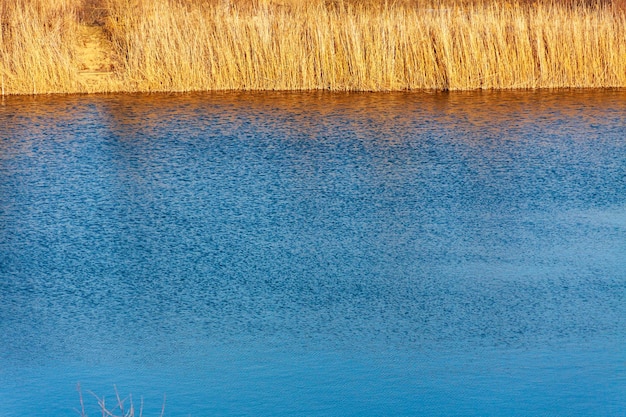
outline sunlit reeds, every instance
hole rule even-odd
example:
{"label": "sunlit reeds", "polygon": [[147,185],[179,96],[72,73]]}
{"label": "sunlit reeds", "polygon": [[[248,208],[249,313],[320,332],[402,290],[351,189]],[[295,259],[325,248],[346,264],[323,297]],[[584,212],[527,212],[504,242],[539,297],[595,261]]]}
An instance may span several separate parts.
{"label": "sunlit reeds", "polygon": [[[395,3],[351,0],[218,0],[211,2],[196,0],[101,0],[103,29],[110,40],[115,55],[117,88],[123,91],[178,91],[240,89],[245,90],[307,90],[314,89],[371,91],[429,89],[459,90],[474,89],[626,87],[626,13],[612,3],[516,2],[407,0]],[[78,15],[66,6],[69,17],[59,27],[37,20],[24,29],[37,33],[42,52],[17,53],[17,49],[35,46],[15,44],[15,28],[9,37],[9,45],[2,37],[2,75],[13,83],[4,85],[7,92],[76,91],[77,81],[72,78],[71,55],[62,44],[76,25],[69,21]],[[36,62],[23,58],[28,54],[41,56]],[[14,23],[16,10],[6,16]],[[34,78],[34,87],[29,89],[29,80]]]}
{"label": "sunlit reeds", "polygon": [[44,93],[64,91],[76,91],[77,87],[76,71],[72,59],[72,37],[76,30],[76,8],[78,0],[58,0],[54,1],[38,0],[0,0],[0,81],[2,94],[27,93]]}

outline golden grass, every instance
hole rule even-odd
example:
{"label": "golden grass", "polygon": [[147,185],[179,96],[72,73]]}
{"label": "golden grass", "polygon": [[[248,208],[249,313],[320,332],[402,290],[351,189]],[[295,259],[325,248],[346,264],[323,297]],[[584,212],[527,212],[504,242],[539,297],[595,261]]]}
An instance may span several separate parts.
{"label": "golden grass", "polygon": [[76,87],[75,70],[72,63],[71,38],[76,26],[75,12],[76,8],[76,0],[57,0],[53,2],[42,0],[0,0],[0,86],[2,94],[27,93],[46,93],[62,91],[74,91]]}
{"label": "golden grass", "polygon": [[70,92],[85,91],[77,77],[75,35],[86,4],[99,11],[98,21],[111,41],[115,60],[116,88],[121,91],[178,91],[235,89],[248,90],[308,90],[315,89],[372,91],[430,89],[442,90],[626,87],[626,12],[614,3],[598,4],[539,2],[516,2],[405,0],[400,2],[299,0],[217,0],[210,2],[195,0],[94,0],[79,4],[79,0],[58,0],[53,8],[44,0],[21,0],[1,9],[0,56],[4,93]]}

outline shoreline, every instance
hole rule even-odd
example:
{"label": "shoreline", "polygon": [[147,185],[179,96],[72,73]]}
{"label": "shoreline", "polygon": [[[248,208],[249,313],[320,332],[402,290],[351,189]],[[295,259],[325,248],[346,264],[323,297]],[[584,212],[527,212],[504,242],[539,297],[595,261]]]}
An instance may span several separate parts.
{"label": "shoreline", "polygon": [[117,90],[104,91],[72,92],[18,93],[0,95],[0,102],[13,98],[40,97],[68,97],[77,96],[92,97],[139,96],[155,96],[164,95],[181,96],[204,95],[211,94],[215,95],[226,94],[231,95],[238,94],[254,96],[260,94],[274,94],[278,95],[289,94],[349,95],[373,94],[392,95],[405,94],[414,95],[425,94],[429,95],[434,94],[479,94],[518,93],[522,94],[561,93],[621,93],[626,92],[626,87],[541,87],[537,88],[510,88],[488,89],[423,89],[401,90],[354,90],[302,89],[298,90],[258,89],[222,89],[200,90],[152,90],[148,91],[136,90],[129,91]]}
{"label": "shoreline", "polygon": [[462,91],[495,90],[610,89],[626,87],[626,9],[614,2],[592,5],[543,2],[470,3],[452,0],[436,4],[430,0],[413,3],[376,4],[370,1],[272,0],[202,2],[198,0],[59,0],[52,6],[44,0],[18,0],[15,5],[0,8],[0,95],[42,94],[243,91]]}

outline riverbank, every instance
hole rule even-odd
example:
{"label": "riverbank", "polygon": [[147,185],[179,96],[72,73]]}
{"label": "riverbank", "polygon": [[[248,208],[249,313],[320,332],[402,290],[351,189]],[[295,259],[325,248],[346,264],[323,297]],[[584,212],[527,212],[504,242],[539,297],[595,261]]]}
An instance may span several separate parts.
{"label": "riverbank", "polygon": [[592,5],[552,2],[436,2],[431,0],[385,4],[373,1],[275,0],[241,1],[220,0],[210,3],[193,0],[56,0],[20,0],[0,5],[0,72],[1,94],[75,93],[159,91],[244,90],[297,90],[382,91],[425,89],[447,90],[626,87],[626,9],[613,2]]}

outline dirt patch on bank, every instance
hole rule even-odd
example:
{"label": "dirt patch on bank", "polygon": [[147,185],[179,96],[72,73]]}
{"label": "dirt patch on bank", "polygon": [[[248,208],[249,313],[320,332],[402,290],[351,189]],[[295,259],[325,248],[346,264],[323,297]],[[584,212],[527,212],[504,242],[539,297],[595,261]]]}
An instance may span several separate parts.
{"label": "dirt patch on bank", "polygon": [[104,92],[116,90],[120,84],[115,72],[116,64],[113,46],[103,26],[103,17],[97,10],[104,10],[99,1],[86,0],[80,13],[76,54],[76,60],[78,68],[79,83],[86,92]]}
{"label": "dirt patch on bank", "polygon": [[102,91],[109,91],[114,87],[115,79],[113,53],[113,48],[102,27],[93,25],[81,24],[79,27],[78,40],[76,55],[78,66],[79,83],[89,92]]}

